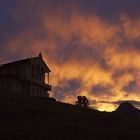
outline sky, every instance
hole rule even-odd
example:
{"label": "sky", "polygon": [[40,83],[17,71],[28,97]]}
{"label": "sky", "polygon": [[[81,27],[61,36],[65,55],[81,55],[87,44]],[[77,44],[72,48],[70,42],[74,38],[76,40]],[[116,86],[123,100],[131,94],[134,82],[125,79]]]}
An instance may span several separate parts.
{"label": "sky", "polygon": [[95,108],[101,111],[112,111],[123,101],[127,100],[134,104],[135,106],[140,108],[140,7],[140,0],[0,0],[0,64],[22,59],[24,58],[36,56],[41,52],[45,61],[51,69],[51,83],[53,87],[51,95],[60,101],[74,104],[77,96],[82,95],[87,96],[91,104],[91,107]]}

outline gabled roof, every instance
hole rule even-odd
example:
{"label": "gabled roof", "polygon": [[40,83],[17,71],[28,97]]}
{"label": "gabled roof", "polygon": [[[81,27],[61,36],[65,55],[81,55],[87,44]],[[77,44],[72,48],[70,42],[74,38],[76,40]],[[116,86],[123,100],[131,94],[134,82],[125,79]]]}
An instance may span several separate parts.
{"label": "gabled roof", "polygon": [[40,54],[38,57],[34,57],[20,60],[8,63],[0,65],[0,69],[4,67],[14,66],[17,65],[22,64],[28,62],[39,60],[40,60],[46,69],[47,72],[51,72],[51,71],[47,65],[42,58],[42,57]]}

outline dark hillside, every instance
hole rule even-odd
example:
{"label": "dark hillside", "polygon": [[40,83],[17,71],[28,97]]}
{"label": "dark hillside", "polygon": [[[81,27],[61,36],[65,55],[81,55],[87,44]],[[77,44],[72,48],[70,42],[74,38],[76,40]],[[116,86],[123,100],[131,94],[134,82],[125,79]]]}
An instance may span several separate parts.
{"label": "dark hillside", "polygon": [[60,139],[61,140],[122,140],[126,139],[128,140],[135,139],[139,139],[140,135],[140,115],[130,115],[118,112],[110,113],[103,112],[99,112],[94,110],[87,110],[76,107],[72,105],[62,103],[53,101],[46,98],[32,97],[20,98],[14,97],[12,98],[0,97],[0,140],[56,140]]}

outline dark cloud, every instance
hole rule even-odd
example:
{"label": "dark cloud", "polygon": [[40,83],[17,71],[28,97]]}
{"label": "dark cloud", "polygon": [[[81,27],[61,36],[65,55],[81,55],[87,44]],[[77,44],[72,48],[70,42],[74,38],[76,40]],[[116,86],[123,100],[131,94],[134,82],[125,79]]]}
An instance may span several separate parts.
{"label": "dark cloud", "polygon": [[[74,0],[68,1],[62,0],[56,1],[58,0],[40,0],[39,2],[37,1],[31,1],[30,3],[33,2],[37,4],[35,5],[40,5],[44,10],[46,7],[50,10],[60,8],[62,11],[63,15],[67,17],[71,13],[74,8],[78,11],[79,11],[78,14],[84,14],[88,16],[96,15],[109,21],[113,19],[114,20],[119,17],[121,13],[129,15],[129,16],[134,18],[135,17],[139,17],[139,13],[140,11],[139,7],[140,3],[138,0],[119,0],[115,1],[111,0],[103,1],[105,0],[86,0],[88,1],[82,0]],[[27,0],[25,0],[24,4],[25,3],[29,3]],[[65,14],[66,13],[68,14]]]}
{"label": "dark cloud", "polygon": [[62,46],[55,52],[53,52],[51,57],[52,59],[53,60],[58,63],[64,63],[64,62],[66,63],[70,61],[75,61],[79,62],[80,59],[83,63],[87,63],[84,61],[87,61],[87,57],[89,62],[97,63],[99,64],[101,68],[106,69],[110,68],[109,67],[103,55],[104,53],[104,48],[100,49],[102,48],[95,47],[96,45],[95,46],[94,44],[94,48],[87,44],[82,44],[80,39],[79,38],[74,36],[73,38],[71,35],[71,40],[65,44],[61,38],[56,38],[58,39],[54,41],[56,41],[60,44],[57,46]]}
{"label": "dark cloud", "polygon": [[135,73],[135,69],[133,67],[131,68],[125,68],[117,69],[113,72],[112,77],[113,80],[116,80],[125,75],[125,74],[129,74],[133,75]]}
{"label": "dark cloud", "polygon": [[139,8],[140,2],[137,0],[119,0],[115,1],[109,0],[106,1],[102,0],[90,0],[86,1],[82,0],[82,1],[80,0],[76,2],[78,3],[82,10],[80,11],[88,11],[88,13],[95,13],[101,16],[105,16],[106,17],[111,16],[113,17],[114,15],[118,15],[122,12],[130,15],[131,16],[139,16],[139,13],[138,13],[140,9]]}
{"label": "dark cloud", "polygon": [[98,101],[101,103],[108,104],[112,104],[117,105],[117,106],[121,104],[121,103],[128,102],[135,106],[135,107],[140,108],[140,101],[130,100],[120,100],[118,101],[113,102],[105,101]]}
{"label": "dark cloud", "polygon": [[[15,0],[11,2],[10,0],[5,0],[7,1],[1,1],[0,24],[0,31],[2,32],[0,36],[1,38],[0,42],[1,46],[1,51],[0,55],[7,53],[9,55],[19,55],[15,52],[12,54],[10,53],[12,52],[4,51],[9,49],[7,43],[8,41],[12,39],[13,40],[21,34],[26,30],[31,29],[36,30],[38,31],[34,34],[38,34],[37,37],[33,35],[33,39],[36,40],[36,38],[40,36],[39,33],[38,32],[42,32],[44,15],[46,18],[51,16],[55,16],[59,13],[63,18],[65,22],[69,22],[69,21],[74,14],[81,15],[91,16],[94,15],[98,16],[102,18],[106,18],[109,20],[113,20],[117,17],[115,16],[120,16],[120,13],[124,13],[135,16],[139,16],[139,6],[140,2],[136,0],[131,1],[133,0],[114,1],[110,0],[106,1],[102,0],[87,0],[89,1],[81,0],[75,0],[69,1],[59,0],[61,1],[53,0],[39,0],[41,1],[33,0],[26,0],[23,2]],[[78,59],[79,53],[76,52],[80,52],[81,56],[81,58],[89,57],[93,58],[95,55],[95,59],[104,67],[108,67],[107,64],[104,59],[101,55],[103,51],[104,50],[96,50],[88,48],[89,49],[84,49],[85,47],[80,51],[81,47],[84,44],[80,44],[78,40],[77,44],[72,38],[69,43],[70,44],[65,44],[58,39],[56,39],[60,41],[56,42],[62,46],[66,46],[66,47],[62,49],[57,49],[59,50],[58,54],[62,56],[62,57],[63,58],[55,56],[58,58],[68,60],[66,59],[73,58]],[[46,33],[42,35],[45,36],[45,40],[47,41],[47,33]],[[64,55],[69,52],[68,56],[70,56],[70,57],[69,58]],[[25,42],[24,47],[29,46],[27,41],[27,45]],[[139,48],[137,44],[139,44],[140,43],[136,43],[136,48]],[[17,46],[17,51],[21,49]],[[75,56],[72,55],[71,57],[72,52]],[[76,14],[75,12],[74,8],[75,10],[76,8]],[[26,39],[23,41],[26,42]],[[3,49],[3,47],[5,48],[7,49]],[[27,38],[29,39],[28,35]]]}
{"label": "dark cloud", "polygon": [[124,90],[127,94],[136,92],[137,84],[135,80],[132,81],[131,81],[126,85],[124,86],[122,90]]}
{"label": "dark cloud", "polygon": [[96,96],[104,96],[104,95],[108,96],[113,94],[112,91],[112,87],[108,85],[96,85],[94,86],[93,86],[91,90],[91,94],[95,95]]}
{"label": "dark cloud", "polygon": [[10,10],[16,6],[16,0],[11,0],[13,1],[9,0],[4,0],[6,1],[0,1],[0,21],[3,22],[9,17]]}
{"label": "dark cloud", "polygon": [[130,100],[122,100],[114,102],[113,103],[118,105],[124,102],[129,102],[136,105],[140,106],[140,101]]}
{"label": "dark cloud", "polygon": [[58,87],[57,85],[54,89],[54,93],[56,97],[60,100],[64,99],[67,95],[69,96],[70,95],[74,95],[75,94],[76,95],[78,89],[80,89],[81,85],[81,84],[80,80],[76,79],[73,79],[69,80],[64,80],[59,82]]}
{"label": "dark cloud", "polygon": [[135,50],[140,51],[140,39],[138,38],[139,39],[135,39],[133,43],[134,45],[134,49],[137,49]]}
{"label": "dark cloud", "polygon": [[135,106],[135,107],[140,108],[140,101],[130,100],[123,100],[119,101],[113,102],[113,104],[120,105],[121,103],[128,102]]}

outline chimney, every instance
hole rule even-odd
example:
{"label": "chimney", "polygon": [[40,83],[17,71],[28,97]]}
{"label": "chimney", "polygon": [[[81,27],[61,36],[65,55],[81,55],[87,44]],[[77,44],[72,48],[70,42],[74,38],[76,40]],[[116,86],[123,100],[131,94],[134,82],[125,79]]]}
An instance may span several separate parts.
{"label": "chimney", "polygon": [[39,56],[41,59],[42,57],[42,53],[40,51]]}

